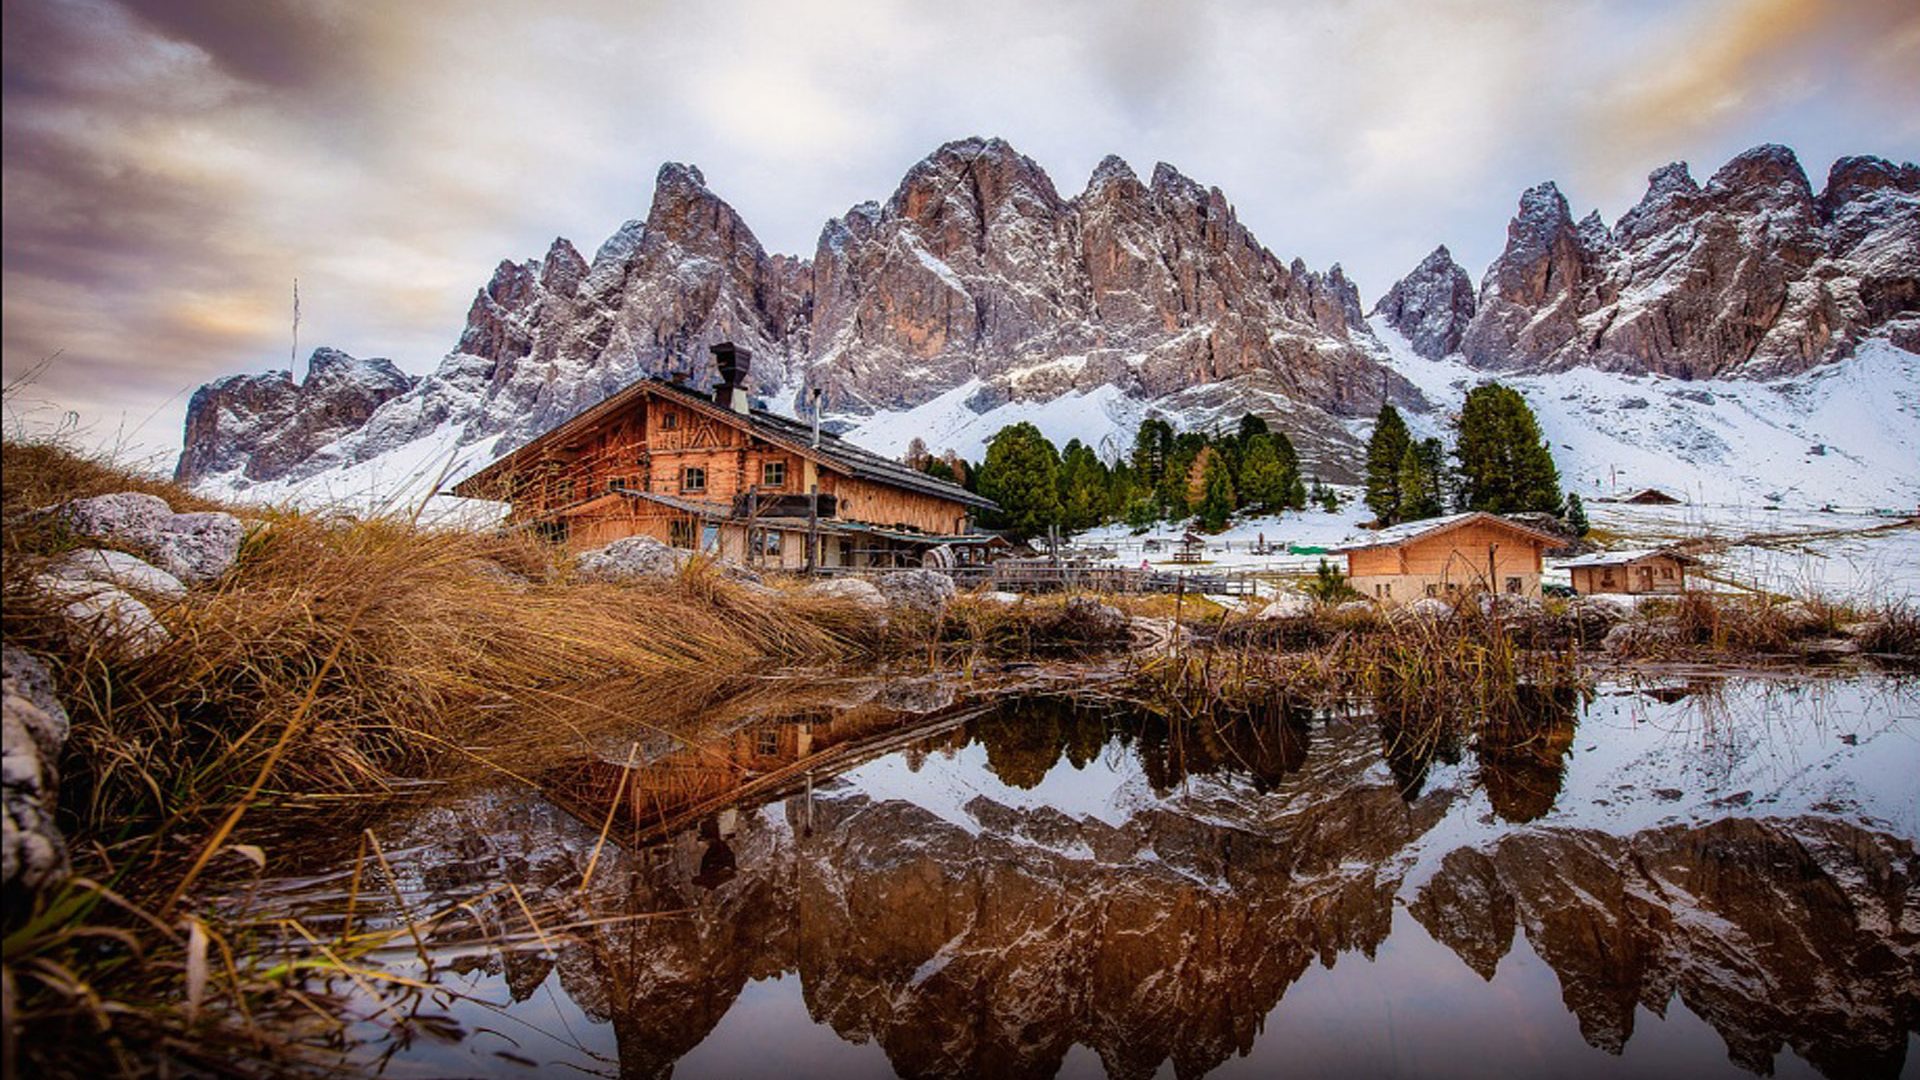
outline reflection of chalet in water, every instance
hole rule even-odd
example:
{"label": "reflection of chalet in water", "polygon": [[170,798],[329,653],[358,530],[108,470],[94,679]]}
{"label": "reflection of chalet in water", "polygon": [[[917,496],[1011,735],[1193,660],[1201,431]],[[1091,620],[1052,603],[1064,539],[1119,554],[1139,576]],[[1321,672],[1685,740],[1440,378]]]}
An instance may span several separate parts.
{"label": "reflection of chalet in water", "polygon": [[895,748],[896,737],[933,738],[977,714],[978,708],[918,715],[876,705],[811,710],[767,719],[696,743],[630,767],[608,760],[588,760],[560,767],[543,778],[542,785],[554,800],[584,821],[600,822],[611,804],[635,835],[661,835],[741,802],[776,796],[808,784],[810,771],[844,768],[865,755]]}
{"label": "reflection of chalet in water", "polygon": [[1566,543],[1563,537],[1485,512],[1469,512],[1409,523],[1381,530],[1365,542],[1335,550],[1347,556],[1349,584],[1361,593],[1387,603],[1401,603],[1424,597],[1448,597],[1473,590],[1539,597],[1544,552]]}
{"label": "reflection of chalet in water", "polygon": [[[634,535],[650,536],[675,546],[710,551],[729,561],[785,569],[967,563],[980,560],[995,538],[970,531],[971,514],[995,505],[989,500],[794,420],[750,407],[745,383],[751,356],[727,343],[713,347],[721,378],[711,395],[661,379],[642,379],[503,457],[453,487],[457,495],[511,503],[510,521],[582,550]],[[809,559],[809,538],[819,546]]]}
{"label": "reflection of chalet in water", "polygon": [[1629,594],[1678,593],[1685,591],[1687,567],[1698,564],[1698,560],[1676,552],[1661,550],[1631,550],[1598,553],[1573,559],[1564,564],[1570,573],[1573,590],[1582,595],[1605,593]]}

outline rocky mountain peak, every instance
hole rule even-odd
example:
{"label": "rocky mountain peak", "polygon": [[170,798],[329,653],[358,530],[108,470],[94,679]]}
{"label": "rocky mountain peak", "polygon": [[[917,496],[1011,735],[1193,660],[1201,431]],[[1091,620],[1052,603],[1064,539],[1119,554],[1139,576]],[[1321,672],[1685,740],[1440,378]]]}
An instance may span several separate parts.
{"label": "rocky mountain peak", "polygon": [[1622,216],[1614,232],[1624,241],[1639,239],[1670,228],[1677,222],[1697,212],[1703,194],[1685,162],[1674,162],[1653,171],[1648,178],[1648,189],[1640,202]]}
{"label": "rocky mountain peak", "polygon": [[297,385],[286,370],[226,377],[201,387],[190,400],[187,412],[185,446],[176,468],[176,480],[189,481],[212,475],[239,473],[246,481],[274,480],[327,444],[361,427],[383,403],[409,392],[416,382],[385,358],[359,359],[333,348],[321,347],[310,354],[306,379]]}
{"label": "rocky mountain peak", "polygon": [[1417,354],[1434,360],[1457,351],[1463,335],[1476,309],[1474,287],[1468,273],[1456,263],[1446,245],[1440,245],[1407,275],[1393,285],[1374,307],[1374,313],[1405,336]]}
{"label": "rocky mountain peak", "polygon": [[552,293],[564,295],[572,295],[589,272],[589,265],[570,241],[563,237],[554,240],[542,262],[539,280],[541,287]]}
{"label": "rocky mountain peak", "polygon": [[1843,356],[1871,329],[1920,325],[1920,172],[1870,158],[1841,159],[1817,201],[1792,150],[1765,144],[1736,156],[1699,187],[1681,162],[1653,171],[1645,197],[1616,224],[1609,239],[1596,217],[1568,229],[1562,197],[1544,185],[1527,191],[1509,232],[1508,248],[1489,271],[1462,349],[1470,363],[1494,369],[1544,370],[1584,364],[1697,379],[1739,373],[1757,376],[1789,375]]}
{"label": "rocky mountain peak", "polygon": [[1767,144],[1746,151],[1731,160],[1713,175],[1706,188],[1707,194],[1735,210],[1770,206],[1789,207],[1811,219],[1813,215],[1814,195],[1807,177],[1794,152],[1786,146]]}
{"label": "rocky mountain peak", "polygon": [[1192,204],[1204,203],[1207,199],[1207,189],[1181,172],[1171,164],[1164,162],[1157,162],[1148,186],[1156,199],[1164,202],[1180,201]]}
{"label": "rocky mountain peak", "polygon": [[1116,185],[1125,190],[1144,190],[1144,186],[1131,166],[1118,155],[1109,154],[1101,160],[1090,176],[1086,190],[1088,196]]}
{"label": "rocky mountain peak", "polygon": [[1879,192],[1912,195],[1920,194],[1920,167],[1912,163],[1897,164],[1876,156],[1846,156],[1836,160],[1830,170],[1825,188],[1817,199],[1823,218],[1830,220],[1841,207]]}

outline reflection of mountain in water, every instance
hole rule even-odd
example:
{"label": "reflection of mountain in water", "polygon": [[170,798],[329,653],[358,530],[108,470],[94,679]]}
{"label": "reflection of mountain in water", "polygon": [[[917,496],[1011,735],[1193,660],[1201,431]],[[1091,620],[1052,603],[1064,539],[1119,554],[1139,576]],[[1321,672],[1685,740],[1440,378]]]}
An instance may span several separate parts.
{"label": "reflection of mountain in water", "polygon": [[[1457,797],[1451,783],[1429,787],[1427,760],[1373,721],[1328,720],[1309,727],[1284,716],[1205,730],[1030,698],[910,747],[902,757],[928,787],[979,782],[953,806],[924,805],[864,787],[858,775],[757,810],[722,813],[662,844],[604,856],[581,917],[682,910],[686,915],[594,926],[559,951],[560,984],[585,1011],[614,1025],[623,1076],[661,1076],[720,1023],[748,981],[797,971],[810,1015],[848,1040],[877,1042],[903,1075],[1051,1076],[1075,1042],[1094,1049],[1113,1076],[1148,1076],[1164,1062],[1191,1077],[1250,1049],[1266,1017],[1311,964],[1383,943],[1412,853]],[[1763,1071],[1783,1041],[1831,1074],[1895,1074],[1919,1011],[1920,871],[1911,844],[1837,821],[1809,818],[1652,829],[1627,838],[1535,827],[1447,856],[1412,904],[1422,926],[1489,978],[1520,927],[1558,979],[1590,1043],[1615,1050],[1629,1037],[1636,1002],[1661,1012],[1674,992],[1724,1035],[1736,1062]],[[1476,741],[1479,778],[1503,821],[1540,818],[1557,795],[1575,720],[1570,705],[1522,731],[1484,732]],[[472,876],[513,879],[565,905],[595,838],[587,826],[521,806],[500,850],[540,852],[517,868],[465,853]],[[1076,816],[1016,797],[1067,771],[1119,765],[1138,773],[1101,815]],[[532,992],[547,964],[521,956],[507,965],[516,995]],[[465,825],[471,836],[503,833],[492,820]],[[774,748],[747,730],[729,745]],[[1428,753],[1459,752],[1443,736]]]}
{"label": "reflection of mountain in water", "polygon": [[1564,998],[1590,1044],[1617,1052],[1631,1035],[1636,1004],[1663,1016],[1674,994],[1724,1036],[1735,1063],[1768,1074],[1775,1054],[1786,1044],[1829,1076],[1896,1076],[1904,1059],[1908,1032],[1920,1026],[1920,862],[1909,844],[1838,821],[1814,818],[1781,821],[1734,818],[1703,825],[1654,828],[1623,839],[1585,830],[1522,832],[1482,850],[1454,850],[1411,907],[1417,920],[1477,971],[1491,979],[1496,963],[1510,948],[1516,924],[1560,979]]}

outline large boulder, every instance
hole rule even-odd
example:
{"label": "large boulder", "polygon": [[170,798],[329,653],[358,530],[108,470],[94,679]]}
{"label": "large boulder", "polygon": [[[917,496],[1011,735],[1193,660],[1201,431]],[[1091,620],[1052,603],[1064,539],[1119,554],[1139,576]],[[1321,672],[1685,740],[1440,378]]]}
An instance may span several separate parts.
{"label": "large boulder", "polygon": [[1061,629],[1074,638],[1091,641],[1108,641],[1128,636],[1130,629],[1130,618],[1117,607],[1087,596],[1074,596],[1067,600],[1062,610]]}
{"label": "large boulder", "polygon": [[668,545],[652,537],[635,536],[620,539],[605,547],[580,553],[576,558],[576,570],[581,578],[590,581],[620,582],[639,581],[663,581],[677,578],[692,557],[691,553]]}
{"label": "large boulder", "polygon": [[924,613],[938,617],[957,592],[951,576],[932,570],[918,569],[896,571],[880,575],[873,582],[891,606]]}
{"label": "large boulder", "polygon": [[806,595],[844,601],[860,607],[876,610],[884,609],[888,604],[887,598],[872,582],[856,577],[836,577],[810,583],[800,591]]}
{"label": "large boulder", "polygon": [[1315,603],[1311,598],[1301,594],[1283,593],[1270,602],[1254,617],[1259,621],[1300,618],[1311,615],[1315,609]]}
{"label": "large boulder", "polygon": [[1423,619],[1442,621],[1452,619],[1455,613],[1454,608],[1443,599],[1436,597],[1420,597],[1394,610],[1393,614],[1396,621]]}
{"label": "large boulder", "polygon": [[0,801],[5,807],[0,822],[0,875],[8,898],[38,891],[63,880],[68,870],[65,842],[54,821],[58,784],[58,761],[69,732],[69,719],[54,694],[52,677],[40,660],[11,646],[0,647],[0,723],[4,727],[0,761]]}
{"label": "large boulder", "polygon": [[135,492],[123,492],[68,502],[52,509],[58,519],[76,534],[133,547],[147,554],[154,563],[184,582],[209,582],[225,574],[236,561],[245,530],[238,518],[223,512],[174,513],[166,501],[156,496]]}
{"label": "large boulder", "polygon": [[123,552],[101,549],[80,549],[68,553],[53,562],[45,572],[52,577],[68,581],[100,583],[115,586],[130,592],[168,601],[184,599],[188,589],[177,577],[143,560]]}
{"label": "large boulder", "polygon": [[61,604],[61,613],[81,636],[97,638],[130,659],[140,659],[152,654],[171,640],[171,635],[147,605],[119,586],[100,581],[59,577],[51,574],[42,574],[33,579],[33,587]]}

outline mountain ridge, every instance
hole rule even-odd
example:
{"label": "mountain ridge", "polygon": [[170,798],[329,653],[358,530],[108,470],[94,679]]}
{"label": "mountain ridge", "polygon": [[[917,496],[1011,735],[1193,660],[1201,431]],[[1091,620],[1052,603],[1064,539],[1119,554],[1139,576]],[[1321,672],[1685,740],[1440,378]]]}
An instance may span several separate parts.
{"label": "mountain ridge", "polygon": [[[748,225],[691,164],[662,165],[647,216],[622,225],[587,259],[563,237],[542,258],[502,262],[476,296],[456,344],[436,371],[392,392],[392,383],[325,424],[306,421],[278,381],[271,409],[253,401],[261,386],[218,379],[193,397],[177,477],[232,486],[294,481],[368,462],[430,437],[491,453],[506,451],[644,375],[711,376],[706,345],[728,339],[754,351],[753,390],[769,405],[795,412],[815,388],[837,427],[916,408],[964,386],[974,413],[1117,390],[1135,411],[1255,408],[1316,432],[1308,447],[1331,479],[1382,399],[1421,413],[1431,406],[1363,316],[1358,289],[1336,264],[1321,273],[1275,255],[1241,224],[1226,196],[1159,162],[1147,184],[1119,157],[1104,158],[1079,194],[1064,199],[1042,167],[1001,140],[972,138],[946,143],[910,168],[885,202],[863,202],[824,222],[812,259],[766,253]],[[1552,182],[1530,189],[1478,291],[1442,245],[1373,309],[1429,359],[1458,353],[1479,371],[1534,372],[1584,366],[1686,377],[1791,375],[1839,358],[1876,331],[1912,345],[1920,298],[1920,169],[1875,158],[1841,158],[1818,195],[1785,147],[1759,147],[1728,162],[1703,189],[1681,163],[1654,170],[1646,197],[1609,229],[1596,213],[1576,225]]]}

